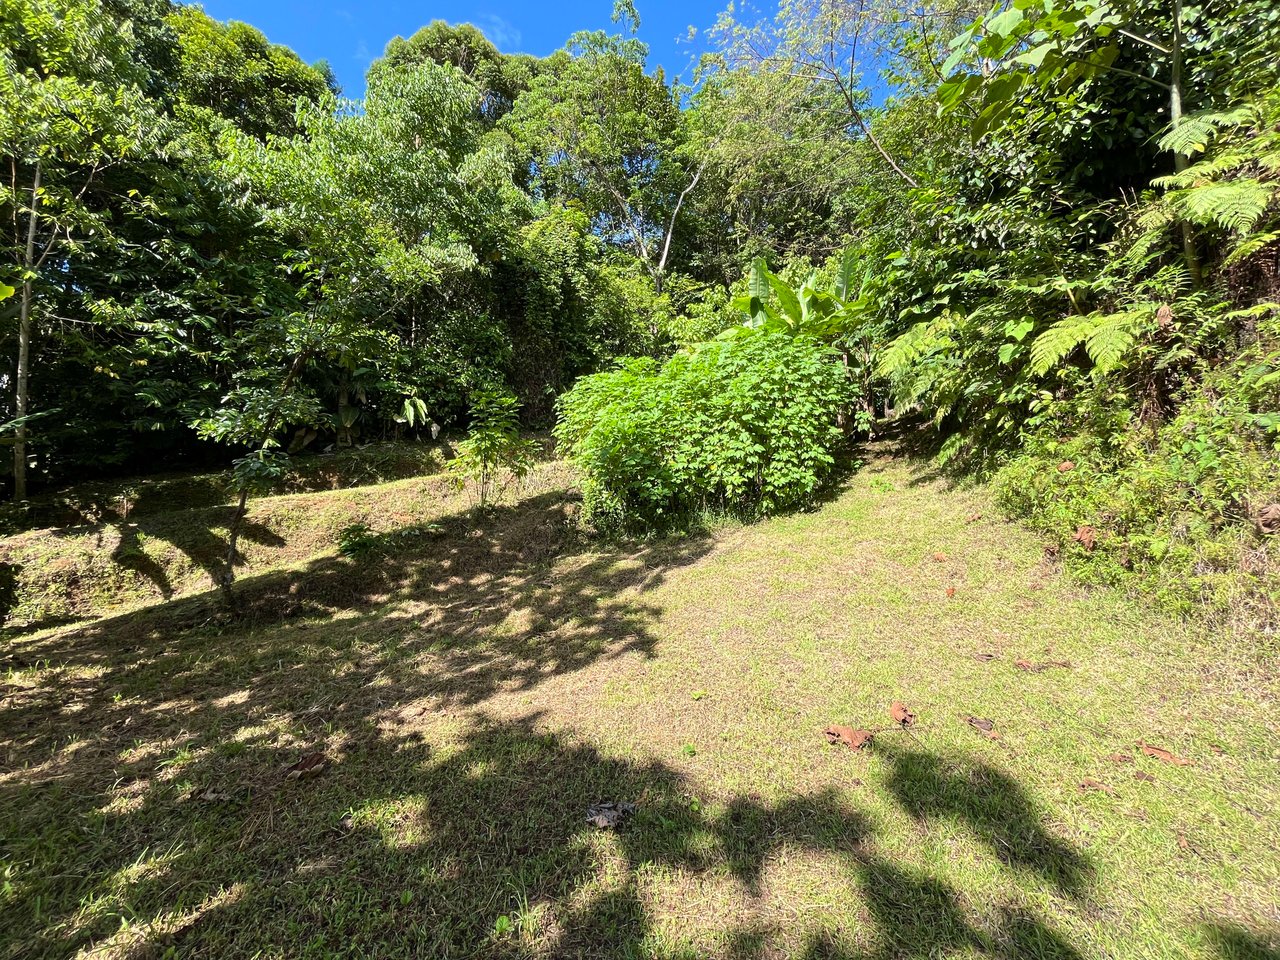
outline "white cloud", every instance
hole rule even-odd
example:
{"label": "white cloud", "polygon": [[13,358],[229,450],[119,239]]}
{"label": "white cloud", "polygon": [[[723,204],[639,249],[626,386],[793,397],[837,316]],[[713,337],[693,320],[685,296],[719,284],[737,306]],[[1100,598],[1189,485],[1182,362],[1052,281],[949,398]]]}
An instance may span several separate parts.
{"label": "white cloud", "polygon": [[522,36],[520,30],[508,21],[499,16],[492,14],[483,14],[476,18],[475,23],[492,43],[504,52],[511,52],[521,44]]}

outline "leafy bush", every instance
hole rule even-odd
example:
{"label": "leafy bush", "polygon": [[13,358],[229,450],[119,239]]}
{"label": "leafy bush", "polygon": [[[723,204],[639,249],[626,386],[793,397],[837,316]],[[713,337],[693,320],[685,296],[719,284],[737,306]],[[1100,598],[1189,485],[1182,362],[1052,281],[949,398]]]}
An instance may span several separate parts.
{"label": "leafy bush", "polygon": [[810,339],[759,330],[696,345],[659,366],[652,360],[627,360],[616,371],[586,377],[561,399],[557,436],[583,474],[584,519],[607,531],[662,528],[685,522],[700,511],[718,511],[749,519],[808,504],[832,472],[843,435],[836,425],[838,413],[847,400],[847,379],[835,351]]}

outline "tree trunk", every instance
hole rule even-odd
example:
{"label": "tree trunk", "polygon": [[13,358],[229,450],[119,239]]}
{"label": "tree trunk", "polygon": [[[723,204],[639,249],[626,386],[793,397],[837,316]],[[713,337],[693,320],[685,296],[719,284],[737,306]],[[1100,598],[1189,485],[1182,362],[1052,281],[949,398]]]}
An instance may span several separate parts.
{"label": "tree trunk", "polygon": [[234,608],[235,600],[233,591],[235,559],[239,534],[243,520],[247,512],[248,490],[242,490],[236,510],[229,525],[228,538],[228,548],[222,573],[217,581],[223,607],[229,611]]}
{"label": "tree trunk", "polygon": [[33,322],[32,316],[33,284],[32,273],[35,261],[35,241],[38,225],[37,203],[41,179],[41,166],[38,160],[34,169],[24,260],[24,273],[20,308],[19,343],[15,390],[15,411],[17,421],[13,461],[14,501],[25,500],[27,490],[26,477],[26,451],[27,429],[25,418],[28,413],[28,391],[30,352]]}
{"label": "tree trunk", "polygon": [[[1182,120],[1184,87],[1183,66],[1182,4],[1181,0],[1174,0],[1173,23],[1173,34],[1171,47],[1170,116],[1171,128],[1176,128]],[[1193,284],[1198,287],[1202,285],[1202,271],[1192,225],[1185,221],[1181,224],[1181,231],[1185,262]],[[1175,170],[1180,174],[1189,168],[1189,159],[1179,151],[1174,151]]]}

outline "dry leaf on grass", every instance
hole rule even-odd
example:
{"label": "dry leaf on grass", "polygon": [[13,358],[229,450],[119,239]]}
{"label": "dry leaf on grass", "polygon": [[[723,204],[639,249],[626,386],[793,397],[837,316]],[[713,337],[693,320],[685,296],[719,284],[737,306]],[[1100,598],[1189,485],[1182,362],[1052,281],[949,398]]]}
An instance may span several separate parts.
{"label": "dry leaf on grass", "polygon": [[592,805],[587,810],[587,823],[602,829],[617,829],[634,814],[637,809],[635,803],[625,802],[605,802]]}
{"label": "dry leaf on grass", "polygon": [[286,780],[296,780],[310,778],[318,775],[328,766],[327,756],[322,752],[314,752],[303,756],[300,760],[286,768]]}
{"label": "dry leaf on grass", "polygon": [[1057,470],[1062,473],[1069,472],[1075,468],[1075,464],[1069,460],[1064,460],[1058,465]]}
{"label": "dry leaf on grass", "polygon": [[1024,659],[1015,660],[1015,667],[1020,670],[1027,672],[1038,673],[1050,668],[1071,668],[1070,662],[1054,660],[1052,661],[1034,662]]}
{"label": "dry leaf on grass", "polygon": [[1273,503],[1262,507],[1258,512],[1255,518],[1255,524],[1260,534],[1270,536],[1280,531],[1280,504]]}
{"label": "dry leaf on grass", "polygon": [[831,725],[823,732],[831,744],[844,743],[852,750],[859,750],[872,740],[873,732],[863,729],[855,729],[848,726],[838,725]]}
{"label": "dry leaf on grass", "polygon": [[1078,526],[1071,539],[1076,542],[1080,543],[1086,550],[1092,551],[1096,545],[1097,537],[1096,529],[1092,525],[1086,524]]}
{"label": "dry leaf on grass", "polygon": [[890,711],[890,715],[894,722],[899,724],[904,728],[909,727],[915,722],[916,714],[908,708],[900,701],[895,701],[891,704]]}
{"label": "dry leaf on grass", "polygon": [[1121,753],[1115,753],[1108,756],[1106,759],[1116,763],[1132,763],[1134,758],[1130,755]]}
{"label": "dry leaf on grass", "polygon": [[1213,754],[1218,755],[1224,755],[1226,751],[1223,747],[1217,744],[1210,744],[1209,749]]}
{"label": "dry leaf on grass", "polygon": [[1114,796],[1116,792],[1112,787],[1093,778],[1085,777],[1080,784],[1080,789],[1086,791],[1100,791]]}
{"label": "dry leaf on grass", "polygon": [[988,718],[983,718],[974,716],[970,716],[966,719],[966,723],[989,739],[995,740],[1000,739],[1001,735],[998,731],[994,730],[994,721]]}
{"label": "dry leaf on grass", "polygon": [[1147,744],[1143,741],[1139,741],[1138,745],[1143,754],[1160,760],[1167,763],[1180,766],[1192,765],[1193,761],[1176,755],[1165,749]]}
{"label": "dry leaf on grass", "polygon": [[1145,782],[1153,783],[1156,782],[1156,778],[1152,775],[1144,771],[1136,771],[1134,775],[1135,779]]}
{"label": "dry leaf on grass", "polygon": [[983,515],[981,512],[977,512],[972,514],[967,518],[967,522],[971,523],[976,522],[982,519]]}
{"label": "dry leaf on grass", "polygon": [[935,552],[933,555],[933,560],[936,562],[941,563],[945,562],[947,558],[945,553],[939,552]]}

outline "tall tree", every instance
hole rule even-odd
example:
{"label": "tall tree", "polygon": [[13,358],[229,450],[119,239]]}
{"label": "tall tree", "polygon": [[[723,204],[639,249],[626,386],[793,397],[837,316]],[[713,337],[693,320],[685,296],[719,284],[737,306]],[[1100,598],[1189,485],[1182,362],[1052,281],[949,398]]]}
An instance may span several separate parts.
{"label": "tall tree", "polygon": [[42,289],[57,280],[85,236],[111,232],[112,212],[105,203],[125,207],[134,201],[128,196],[103,197],[94,191],[110,167],[156,143],[162,121],[143,94],[147,70],[131,58],[132,22],[115,20],[99,0],[0,0],[0,156],[5,168],[4,215],[11,228],[7,250],[11,270],[20,285],[17,351],[13,389],[13,498],[26,498],[28,423],[37,412],[30,409],[31,347],[40,330]]}

